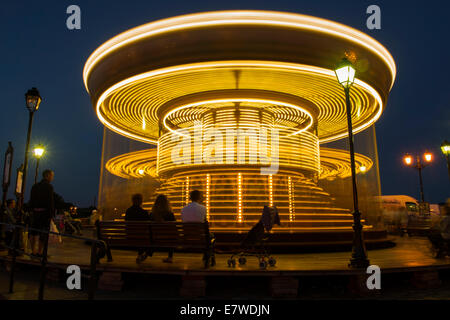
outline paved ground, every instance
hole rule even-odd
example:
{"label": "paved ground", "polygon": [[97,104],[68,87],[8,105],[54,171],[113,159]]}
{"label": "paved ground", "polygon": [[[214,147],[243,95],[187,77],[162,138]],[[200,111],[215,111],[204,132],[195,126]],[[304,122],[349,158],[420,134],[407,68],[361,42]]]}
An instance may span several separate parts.
{"label": "paved ground", "polygon": [[[298,299],[303,300],[328,299],[334,300],[339,299],[354,299],[407,300],[415,299],[424,300],[450,300],[450,271],[441,271],[440,276],[443,285],[437,289],[418,289],[413,287],[409,281],[411,274],[407,273],[399,273],[382,275],[382,288],[379,293],[371,297],[361,297],[353,295],[347,288],[348,276],[300,277]],[[181,281],[180,277],[170,276],[133,274],[124,276],[125,286],[121,292],[96,291],[95,299],[114,299],[124,300],[131,299],[135,300],[144,299],[183,299],[178,292]],[[270,299],[269,286],[267,277],[238,278],[234,277],[210,277],[207,282],[207,299],[223,299],[227,300],[242,299]],[[5,271],[0,273],[0,297],[4,299],[21,300],[33,300],[37,299],[39,271],[29,266],[21,266],[17,273],[14,294],[7,294],[8,282],[8,275]],[[56,282],[48,281],[45,290],[45,300],[87,300],[87,282],[83,281],[81,291],[66,289],[64,281]]]}
{"label": "paved ground", "polygon": [[[215,276],[233,275],[237,276],[250,275],[255,276],[284,275],[303,276],[301,275],[347,274],[353,271],[347,267],[351,253],[347,252],[281,254],[273,254],[277,261],[276,267],[265,270],[260,270],[258,260],[254,257],[249,257],[246,265],[229,268],[227,264],[230,254],[216,254],[217,265],[206,270],[204,268],[200,254],[175,253],[173,264],[162,263],[165,253],[156,253],[153,257],[148,259],[141,264],[136,264],[136,252],[132,250],[112,250],[114,262],[108,262],[103,258],[97,269],[101,271],[136,272],[143,273],[175,274],[179,275],[188,273]],[[372,250],[368,252],[371,264],[378,265],[385,273],[408,269],[413,270],[424,268],[450,268],[450,258],[444,259],[434,259],[431,253],[429,241],[423,237],[409,237],[395,238],[396,246],[391,248]],[[49,263],[65,269],[69,265],[74,264],[88,268],[90,259],[90,247],[80,240],[67,239],[62,245],[49,247]],[[29,257],[25,256],[18,259],[19,262],[38,265],[39,261],[31,261]],[[0,258],[5,257],[6,251],[0,252]]]}
{"label": "paved ground", "polygon": [[[397,238],[397,246],[393,248],[368,251],[372,263],[380,265],[382,272],[382,290],[369,299],[450,299],[450,259],[436,260],[431,255],[428,242],[425,238],[417,237]],[[135,252],[113,251],[115,262],[102,264],[107,270],[127,267],[128,271],[123,273],[124,287],[121,292],[96,291],[96,299],[183,299],[178,295],[183,271],[202,270],[200,255],[175,254],[175,263],[169,266],[160,262],[166,255],[160,252],[140,266],[135,265]],[[299,286],[298,299],[360,299],[347,289],[349,278],[346,272],[349,252],[333,252],[329,253],[277,254],[278,264],[271,272],[298,272]],[[211,269],[211,273],[207,276],[207,299],[270,299],[269,286],[270,277],[264,276],[256,266],[256,261],[249,261],[247,266],[231,269],[226,266],[227,255],[218,255],[218,266]],[[0,299],[37,299],[39,270],[35,265],[19,264],[16,276],[15,291],[12,295],[7,293],[9,274],[3,267],[0,271]],[[62,247],[51,249],[50,261],[66,264],[88,261],[88,247],[82,243],[75,244],[71,242]],[[411,270],[426,267],[438,267],[442,284],[439,289],[415,289],[410,282]],[[87,281],[83,278],[82,291],[70,291],[65,286],[65,278],[58,282],[47,281],[45,298],[50,300],[87,299]],[[174,271],[170,274],[151,274],[152,270],[160,270],[164,268]],[[318,269],[328,275],[316,275]],[[329,272],[334,269],[342,271],[339,273]],[[397,271],[405,270],[410,272],[393,272],[398,267]],[[235,275],[253,275],[243,277]],[[68,250],[72,247],[72,255]]]}

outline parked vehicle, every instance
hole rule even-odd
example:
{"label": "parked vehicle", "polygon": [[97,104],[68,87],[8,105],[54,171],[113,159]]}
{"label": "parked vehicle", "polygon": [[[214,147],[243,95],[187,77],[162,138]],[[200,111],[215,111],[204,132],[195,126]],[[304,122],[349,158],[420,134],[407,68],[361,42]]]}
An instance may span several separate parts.
{"label": "parked vehicle", "polygon": [[388,232],[402,235],[407,232],[408,235],[419,234],[426,234],[431,225],[430,206],[426,203],[420,204],[415,198],[405,195],[388,195],[380,197],[381,204],[385,225],[388,231]]}

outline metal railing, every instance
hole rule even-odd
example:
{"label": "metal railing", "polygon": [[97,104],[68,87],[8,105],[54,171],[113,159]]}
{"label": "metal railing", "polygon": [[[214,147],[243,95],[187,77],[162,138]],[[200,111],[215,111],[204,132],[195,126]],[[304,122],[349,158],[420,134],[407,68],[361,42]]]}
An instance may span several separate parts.
{"label": "metal railing", "polygon": [[11,250],[12,255],[9,286],[9,293],[13,293],[16,258],[19,253],[32,257],[36,257],[34,255],[24,252],[26,251],[18,249],[19,239],[19,229],[30,231],[34,231],[40,234],[45,234],[44,244],[42,257],[38,257],[41,259],[41,268],[39,288],[38,300],[43,300],[44,296],[44,291],[47,269],[48,256],[47,252],[48,250],[49,234],[91,242],[90,263],[89,285],[88,294],[88,299],[93,301],[97,285],[97,270],[96,268],[99,261],[105,254],[106,250],[106,246],[105,242],[100,240],[78,236],[47,230],[31,228],[23,225],[19,225],[0,222],[0,225],[9,226],[14,228],[12,241],[11,239],[12,246],[5,244],[3,247]]}

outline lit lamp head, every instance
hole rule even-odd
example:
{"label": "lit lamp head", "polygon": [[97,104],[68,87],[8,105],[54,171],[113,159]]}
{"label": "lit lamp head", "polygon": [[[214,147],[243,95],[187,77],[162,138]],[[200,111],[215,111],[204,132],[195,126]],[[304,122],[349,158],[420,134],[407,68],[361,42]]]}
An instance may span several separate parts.
{"label": "lit lamp head", "polygon": [[365,166],[360,166],[359,169],[361,173],[365,173],[367,171],[367,167]]}
{"label": "lit lamp head", "polygon": [[354,69],[352,64],[348,59],[344,58],[338,65],[335,70],[335,73],[339,83],[345,88],[350,88],[354,81],[355,75],[355,69]]}
{"label": "lit lamp head", "polygon": [[412,164],[413,160],[412,156],[408,154],[406,154],[403,159],[405,164],[409,166],[410,165]]}
{"label": "lit lamp head", "polygon": [[40,146],[35,147],[33,151],[34,156],[39,159],[40,158],[41,158],[44,153],[45,150],[43,146],[42,145],[38,145]]}
{"label": "lit lamp head", "polygon": [[426,162],[431,162],[432,160],[432,154],[428,152],[425,152],[424,154],[424,158]]}
{"label": "lit lamp head", "polygon": [[39,92],[34,86],[32,89],[28,90],[26,94],[25,93],[26,106],[30,112],[34,112],[37,111],[42,100],[40,96]]}
{"label": "lit lamp head", "polygon": [[140,175],[143,175],[145,171],[143,169],[139,169],[138,171]]}
{"label": "lit lamp head", "polygon": [[446,139],[441,145],[441,149],[443,154],[447,156],[449,156],[450,154],[450,144]]}

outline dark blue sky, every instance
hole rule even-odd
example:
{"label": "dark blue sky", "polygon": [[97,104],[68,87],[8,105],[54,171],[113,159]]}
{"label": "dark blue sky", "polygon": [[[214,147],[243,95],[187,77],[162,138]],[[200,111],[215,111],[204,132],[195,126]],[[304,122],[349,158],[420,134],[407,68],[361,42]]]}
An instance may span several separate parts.
{"label": "dark blue sky", "polygon": [[[307,14],[333,20],[359,29],[381,42],[393,55],[399,71],[385,111],[377,123],[377,132],[382,194],[405,194],[419,198],[418,178],[416,172],[402,165],[401,159],[404,152],[418,152],[428,149],[435,154],[435,162],[424,170],[425,199],[433,203],[441,202],[450,196],[450,183],[447,175],[446,164],[439,148],[444,139],[450,140],[450,40],[450,4],[446,1],[367,1],[305,0],[249,1],[245,0],[211,1],[133,1],[111,1],[3,1],[0,5],[0,109],[0,151],[3,157],[8,141],[12,141],[15,148],[14,169],[23,161],[28,115],[24,105],[24,92],[35,85],[44,99],[35,117],[32,143],[43,142],[47,148],[47,154],[41,165],[56,171],[55,188],[65,199],[81,206],[91,205],[97,193],[100,170],[102,127],[93,110],[82,80],[82,69],[87,58],[102,43],[125,30],[155,20],[182,14],[213,10],[248,9],[274,10]],[[82,30],[69,31],[66,27],[66,8],[72,4],[80,5],[82,15]],[[373,3],[379,5],[382,12],[382,30],[367,30],[366,25],[366,8]],[[30,180],[34,177],[34,159],[30,164]]]}

